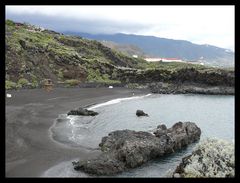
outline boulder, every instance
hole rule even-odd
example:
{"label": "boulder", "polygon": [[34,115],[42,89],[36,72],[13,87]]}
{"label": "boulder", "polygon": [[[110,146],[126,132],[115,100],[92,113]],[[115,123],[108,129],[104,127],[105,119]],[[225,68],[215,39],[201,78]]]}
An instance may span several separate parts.
{"label": "boulder", "polygon": [[189,122],[181,123],[183,122],[178,122],[172,127],[168,129],[163,125],[158,126],[157,131],[161,130],[161,134],[156,132],[154,135],[148,132],[141,131],[125,130],[119,130],[109,133],[108,136],[103,137],[101,142],[99,145],[101,149],[102,153],[98,156],[92,159],[85,161],[74,162],[74,166],[75,170],[81,170],[87,173],[99,175],[110,175],[114,174],[119,173],[128,169],[133,168],[140,166],[150,160],[174,152],[191,143],[200,139],[201,131],[195,123]]}
{"label": "boulder", "polygon": [[172,140],[174,141],[174,148],[175,150],[180,149],[185,146],[197,140],[199,140],[200,134],[201,136],[201,132],[200,128],[196,127],[197,126],[193,123],[189,122],[181,123],[183,122],[179,122],[175,124],[174,123],[173,127],[168,129],[167,132]]}
{"label": "boulder", "polygon": [[141,110],[137,110],[136,113],[136,114],[138,117],[141,116],[147,116],[149,115],[145,113]]}
{"label": "boulder", "polygon": [[98,113],[94,111],[88,110],[81,107],[76,110],[72,110],[66,114],[69,115],[76,115],[89,116],[93,116],[98,115]]}

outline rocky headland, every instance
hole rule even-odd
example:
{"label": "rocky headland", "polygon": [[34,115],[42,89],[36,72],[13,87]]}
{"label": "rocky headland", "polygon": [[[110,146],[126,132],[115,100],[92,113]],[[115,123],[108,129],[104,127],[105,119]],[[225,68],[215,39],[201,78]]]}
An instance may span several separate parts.
{"label": "rocky headland", "polygon": [[234,71],[225,70],[221,69],[207,68],[203,69],[197,68],[185,68],[179,69],[175,69],[167,70],[159,69],[131,71],[130,70],[126,71],[121,76],[122,82],[130,82],[129,86],[135,88],[149,88],[152,93],[171,94],[184,94],[188,93],[199,94],[205,94],[228,95],[234,95],[235,91],[235,78]]}
{"label": "rocky headland", "polygon": [[190,93],[195,94],[199,94],[218,95],[234,95],[235,93],[235,88],[232,86],[212,86],[200,84],[179,84],[167,83],[159,82],[157,83],[152,83],[148,85],[149,88],[152,93],[171,94],[185,94]]}

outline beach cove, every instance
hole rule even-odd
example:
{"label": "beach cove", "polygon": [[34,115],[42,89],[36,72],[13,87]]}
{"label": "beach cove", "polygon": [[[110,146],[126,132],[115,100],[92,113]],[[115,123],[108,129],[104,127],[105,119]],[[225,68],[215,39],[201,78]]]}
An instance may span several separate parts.
{"label": "beach cove", "polygon": [[[138,130],[150,131],[154,129],[158,123],[166,123],[169,128],[175,122],[188,119],[194,121],[188,114],[185,118],[181,118],[178,114],[185,113],[184,109],[174,112],[180,105],[173,105],[167,104],[175,101],[178,103],[182,100],[186,101],[187,110],[194,106],[188,106],[195,100],[200,106],[205,104],[203,99],[208,100],[208,95],[171,95],[149,94],[149,90],[134,90],[134,97],[133,90],[122,88],[115,88],[111,89],[107,88],[71,88],[73,89],[56,88],[53,92],[47,93],[42,89],[30,90],[23,90],[11,92],[14,97],[7,99],[6,112],[7,123],[6,124],[6,176],[15,177],[22,176],[26,177],[31,176],[58,177],[85,177],[86,175],[82,173],[74,171],[71,162],[73,160],[93,157],[99,154],[98,144],[100,139],[110,131],[118,129],[128,128]],[[100,116],[88,122],[89,118],[81,119],[82,123],[75,120],[75,136],[78,134],[85,134],[78,125],[84,125],[81,127],[88,127],[93,136],[90,140],[86,133],[86,139],[82,141],[76,138],[82,146],[75,143],[71,142],[65,137],[70,135],[63,132],[68,130],[69,126],[64,126],[65,119],[58,117],[65,114],[70,110],[81,106],[88,106],[88,108],[100,112]],[[129,177],[136,176],[148,176],[153,177],[162,176],[165,171],[162,166],[169,168],[178,163],[182,156],[191,151],[191,145],[189,148],[180,152],[176,155],[172,155],[161,160],[151,162],[135,170],[118,175],[117,176]],[[136,117],[134,113],[135,108],[141,108],[150,113],[150,118],[143,118],[138,121],[134,121]],[[230,124],[227,128],[229,133],[222,133],[222,138],[232,139],[234,135],[232,131],[234,123],[231,118]],[[219,128],[215,133],[211,126],[212,122],[209,130],[204,130],[203,134],[203,138],[207,136],[211,133],[219,138]],[[153,113],[157,113],[151,105],[157,106],[157,103],[167,106],[165,110],[159,108],[159,115]],[[199,110],[199,118],[202,114],[201,107],[198,109],[193,109],[189,114],[196,115]],[[56,118],[60,125],[62,120],[63,127],[57,125],[58,131],[52,135],[52,128],[56,127]],[[114,117],[117,113],[117,109],[123,114],[114,119],[113,117],[108,120],[110,112]],[[227,96],[216,96],[212,96],[213,101],[220,97],[220,101],[225,101]],[[63,134],[60,141],[56,135],[59,131]],[[225,107],[234,107],[231,102]],[[91,123],[95,125],[98,120],[99,124],[91,128]],[[155,116],[161,116],[162,120],[158,120]],[[131,110],[127,109],[125,105],[130,105]],[[221,103],[215,104],[220,106],[226,104]],[[230,118],[234,117],[231,111],[230,113]],[[122,125],[116,121],[122,120]],[[213,119],[217,114],[213,112]],[[204,124],[203,117],[200,123]],[[204,125],[200,125],[200,127],[204,129]],[[129,121],[128,125],[124,122]],[[161,115],[166,112],[165,116]],[[97,134],[100,129],[101,133]],[[147,102],[143,105],[143,101]]]}
{"label": "beach cove", "polygon": [[[55,88],[53,91],[48,93],[42,89],[21,90],[8,92],[13,96],[10,98],[6,98],[6,177],[36,177],[41,176],[42,173],[50,167],[61,162],[74,158],[94,156],[99,152],[95,151],[90,151],[83,148],[70,148],[52,141],[49,135],[49,129],[53,124],[55,119],[57,118],[59,114],[66,113],[71,109],[79,107],[108,101],[112,99],[124,97],[131,97],[133,90],[122,88],[112,88],[114,89],[104,88]],[[135,95],[144,95],[150,92],[146,90],[134,90]]]}

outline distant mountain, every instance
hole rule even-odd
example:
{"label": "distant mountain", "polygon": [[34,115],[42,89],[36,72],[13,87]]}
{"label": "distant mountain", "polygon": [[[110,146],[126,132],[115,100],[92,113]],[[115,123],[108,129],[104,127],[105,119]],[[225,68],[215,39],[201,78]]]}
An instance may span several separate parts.
{"label": "distant mountain", "polygon": [[[5,26],[5,89],[16,89],[28,87],[36,88],[44,84],[45,79],[51,79],[54,85],[60,84],[69,87],[75,86],[80,83],[85,84],[97,84],[102,83],[104,86],[112,84],[120,85],[142,83],[166,82],[173,83],[190,83],[205,84],[213,86],[234,86],[234,71],[229,69],[223,69],[208,67],[196,64],[180,63],[165,63],[161,62],[155,63],[149,63],[141,58],[136,58],[127,56],[117,51],[105,46],[98,41],[94,40],[90,40],[77,36],[67,36],[63,34],[37,26],[24,23],[18,23],[6,19]],[[136,52],[140,50],[133,46],[123,46]]]}
{"label": "distant mountain", "polygon": [[138,47],[134,45],[128,44],[122,44],[110,41],[102,40],[104,41],[100,41],[104,46],[108,47],[117,51],[119,51],[128,56],[132,56],[131,57],[134,55],[137,55],[138,57],[142,57],[142,58],[146,57],[150,57],[145,53],[144,52],[144,51]]}
{"label": "distant mountain", "polygon": [[37,86],[46,78],[51,79],[54,83],[63,82],[96,82],[119,83],[116,77],[116,70],[122,67],[127,68],[132,68],[136,69],[144,67],[147,63],[144,59],[129,57],[123,54],[113,50],[103,45],[99,41],[85,39],[80,37],[72,36],[66,36],[62,34],[33,25],[14,22],[8,19],[5,24],[6,26],[5,36],[6,46],[6,51],[5,55],[6,61],[5,65],[6,73],[6,88],[15,88],[24,84],[32,83],[33,88]]}
{"label": "distant mountain", "polygon": [[123,34],[121,33],[109,35],[107,34],[93,34],[73,32],[64,32],[64,34],[75,35],[90,39],[111,41],[120,44],[134,45],[138,47],[146,54],[155,57],[173,57],[178,58],[189,61],[194,61],[201,60],[207,64],[218,66],[234,66],[234,53],[230,50],[210,45],[204,44],[206,45],[200,45],[192,43],[188,41],[182,40],[177,40],[162,38],[151,36],[145,36],[129,34]]}

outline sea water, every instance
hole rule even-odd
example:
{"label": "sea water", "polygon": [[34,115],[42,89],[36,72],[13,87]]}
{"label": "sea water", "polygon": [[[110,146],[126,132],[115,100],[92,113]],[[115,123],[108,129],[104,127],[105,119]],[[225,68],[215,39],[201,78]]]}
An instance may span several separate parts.
{"label": "sea water", "polygon": [[[115,130],[121,130],[128,129],[132,130],[153,132],[159,124],[165,124],[168,128],[177,122],[181,121],[183,122],[188,121],[196,123],[196,125],[200,127],[202,132],[201,136],[201,140],[210,137],[214,137],[233,141],[234,137],[234,114],[235,110],[234,105],[234,96],[212,95],[193,95],[191,94],[179,95],[150,94],[145,96],[139,96],[112,100],[104,103],[89,107],[88,109],[96,111],[100,114],[94,117],[90,116],[67,116],[64,114],[59,116],[59,118],[51,129],[52,138],[59,143],[72,147],[81,147],[89,149],[97,149],[102,137]],[[192,152],[195,145],[194,143],[186,148],[176,153],[151,161],[140,167],[117,175],[117,177],[164,177],[169,169],[174,169],[184,156]],[[142,110],[150,116],[148,117],[136,117],[136,111],[138,109]],[[53,168],[56,170],[62,166]],[[75,173],[71,173],[71,175],[75,175]],[[62,175],[66,177],[70,175]],[[84,174],[79,174],[80,176]]]}

